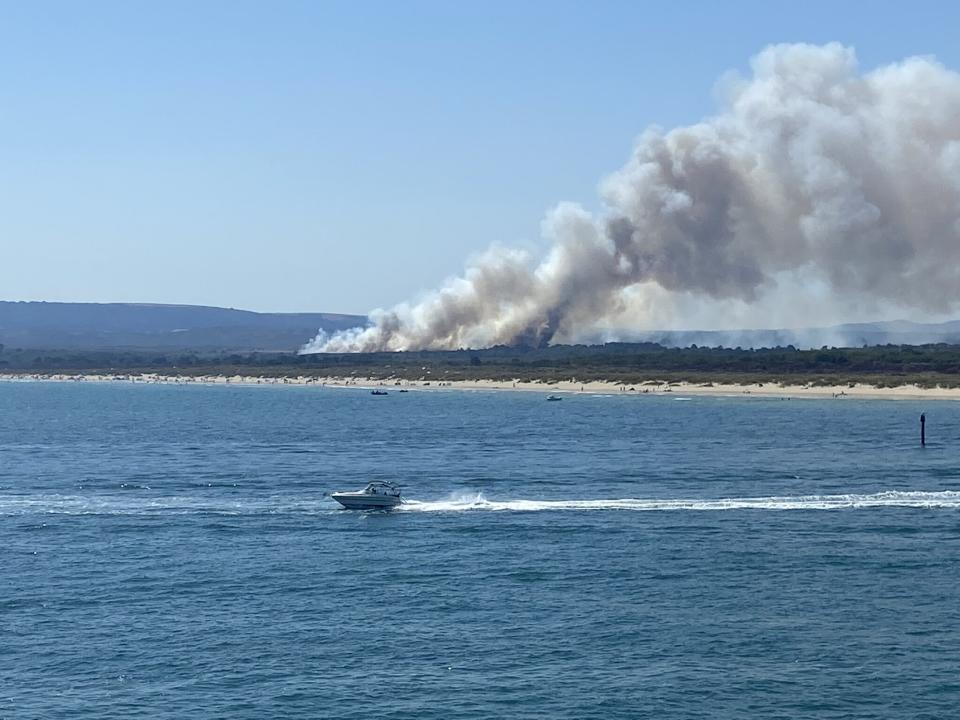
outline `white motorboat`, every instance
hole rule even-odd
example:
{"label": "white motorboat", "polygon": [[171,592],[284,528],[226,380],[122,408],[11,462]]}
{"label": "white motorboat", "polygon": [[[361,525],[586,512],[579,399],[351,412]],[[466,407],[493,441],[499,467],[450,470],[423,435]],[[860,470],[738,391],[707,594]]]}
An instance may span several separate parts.
{"label": "white motorboat", "polygon": [[384,481],[376,481],[369,483],[362,491],[342,492],[331,493],[331,497],[347,509],[388,509],[398,506],[403,502],[400,488],[393,483]]}

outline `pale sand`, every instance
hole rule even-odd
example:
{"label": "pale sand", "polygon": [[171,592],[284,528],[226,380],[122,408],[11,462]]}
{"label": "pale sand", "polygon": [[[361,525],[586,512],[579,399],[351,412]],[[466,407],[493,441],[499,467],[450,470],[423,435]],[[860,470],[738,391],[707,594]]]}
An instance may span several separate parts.
{"label": "pale sand", "polygon": [[823,398],[926,399],[960,399],[960,388],[922,388],[913,384],[884,389],[866,384],[822,386],[781,385],[777,383],[751,384],[747,385],[723,384],[666,383],[653,380],[635,384],[595,381],[582,383],[569,381],[557,382],[475,380],[465,381],[428,381],[384,380],[356,377],[309,377],[272,378],[252,376],[172,376],[156,374],[118,375],[85,375],[0,373],[0,381],[113,382],[187,384],[285,385],[366,389],[383,388],[389,390],[407,389],[421,391],[456,389],[463,390],[508,390],[560,394],[649,395],[653,394],[775,397],[784,398]]}

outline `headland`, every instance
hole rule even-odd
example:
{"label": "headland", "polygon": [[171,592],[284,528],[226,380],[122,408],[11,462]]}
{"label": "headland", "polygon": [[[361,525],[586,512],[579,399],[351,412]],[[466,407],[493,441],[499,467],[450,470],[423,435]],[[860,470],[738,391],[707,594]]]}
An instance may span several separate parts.
{"label": "headland", "polygon": [[230,353],[115,351],[89,352],[6,349],[0,352],[0,379],[96,382],[193,383],[261,385],[278,384],[360,388],[499,390],[645,395],[666,393],[795,397],[960,398],[960,346],[943,344],[800,350],[790,347],[761,349],[723,348],[667,348],[651,343],[613,343],[597,346],[553,346],[545,348],[502,347],[472,350],[352,354]]}

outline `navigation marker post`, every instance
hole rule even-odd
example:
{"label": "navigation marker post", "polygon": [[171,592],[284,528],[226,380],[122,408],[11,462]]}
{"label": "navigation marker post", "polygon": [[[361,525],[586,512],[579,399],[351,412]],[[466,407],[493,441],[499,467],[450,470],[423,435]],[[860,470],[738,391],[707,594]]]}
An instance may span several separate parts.
{"label": "navigation marker post", "polygon": [[921,437],[921,446],[925,448],[925,413],[921,413],[920,419]]}

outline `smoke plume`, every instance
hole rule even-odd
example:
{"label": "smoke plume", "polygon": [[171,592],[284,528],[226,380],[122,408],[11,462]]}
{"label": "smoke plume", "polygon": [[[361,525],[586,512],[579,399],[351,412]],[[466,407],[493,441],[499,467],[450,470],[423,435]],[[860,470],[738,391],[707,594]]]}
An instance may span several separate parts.
{"label": "smoke plume", "polygon": [[573,204],[559,204],[543,221],[543,234],[553,245],[539,261],[522,252],[494,247],[458,277],[418,302],[371,313],[371,326],[317,337],[302,352],[334,352],[457,348],[570,341],[636,313],[656,313],[658,300],[672,295],[751,305],[759,302],[786,277],[809,277],[833,299],[862,298],[929,313],[947,313],[956,307],[960,277],[960,76],[931,59],[916,57],[865,73],[859,72],[854,50],[838,45],[772,45],[753,58],[749,78],[726,78],[721,112],[701,123],[664,132],[655,128],[643,132],[628,163],[602,184],[603,211],[598,217]]}

